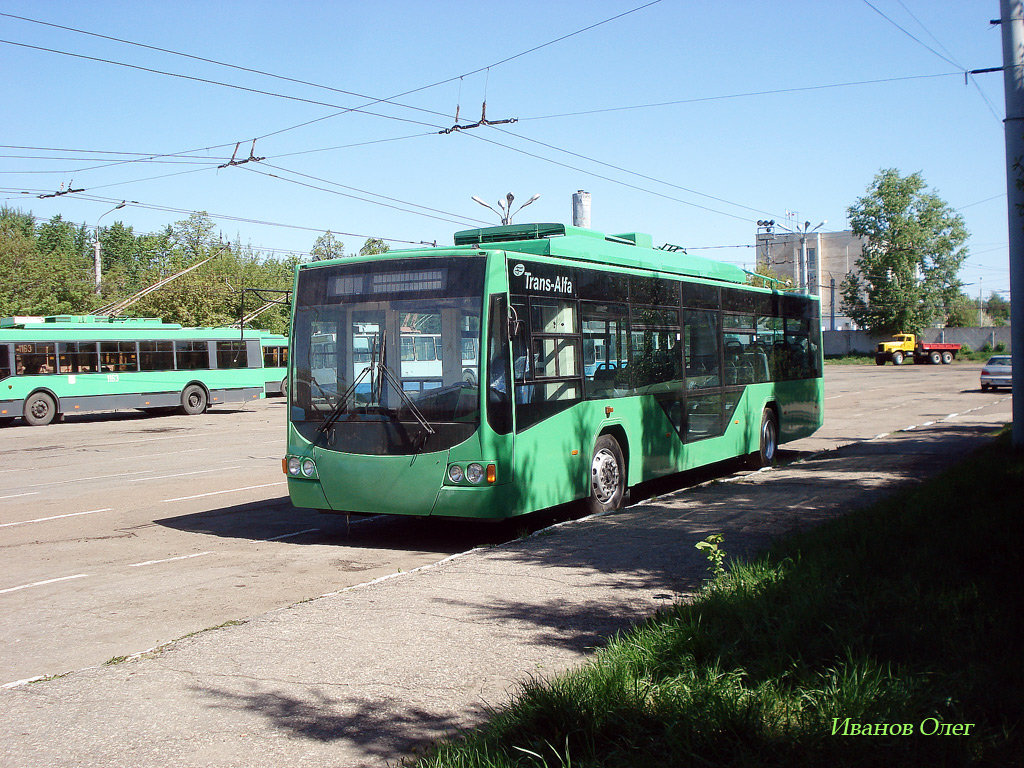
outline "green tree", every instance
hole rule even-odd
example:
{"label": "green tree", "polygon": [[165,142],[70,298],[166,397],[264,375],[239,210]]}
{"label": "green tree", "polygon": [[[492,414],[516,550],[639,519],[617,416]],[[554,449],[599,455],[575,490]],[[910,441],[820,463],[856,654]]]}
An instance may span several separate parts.
{"label": "green tree", "polygon": [[747,284],[758,287],[767,288],[774,288],[782,290],[786,289],[788,281],[782,277],[766,263],[757,263],[754,274],[747,273]]}
{"label": "green tree", "polygon": [[372,237],[367,239],[358,252],[358,256],[364,256],[387,253],[390,250],[389,246],[381,239]]}
{"label": "green tree", "polygon": [[954,299],[947,309],[946,322],[946,327],[974,327],[978,326],[979,320],[979,310],[977,301],[965,294],[961,293],[961,295]]}
{"label": "green tree", "polygon": [[331,231],[328,231],[317,238],[310,252],[311,258],[315,261],[339,258],[344,257],[344,244],[339,240],[335,236]]}
{"label": "green tree", "polygon": [[862,255],[857,261],[859,273],[850,273],[842,283],[843,309],[862,327],[879,336],[900,332],[917,332],[943,317],[943,308],[953,303],[960,294],[961,284],[957,275],[968,253],[964,245],[968,235],[962,219],[935,193],[929,192],[920,173],[903,176],[895,169],[885,169],[877,174],[867,192],[847,210],[853,232],[867,239]]}
{"label": "green tree", "polygon": [[986,312],[992,319],[994,324],[1001,326],[1007,324],[1010,319],[1010,303],[1003,298],[996,292],[992,292],[986,303]]}

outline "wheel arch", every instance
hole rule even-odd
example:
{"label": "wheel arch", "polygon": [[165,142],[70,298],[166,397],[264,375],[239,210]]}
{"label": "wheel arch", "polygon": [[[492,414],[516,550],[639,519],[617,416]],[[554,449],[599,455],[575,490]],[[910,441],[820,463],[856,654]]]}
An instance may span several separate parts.
{"label": "wheel arch", "polygon": [[198,386],[205,392],[208,402],[210,398],[210,390],[204,381],[197,379],[193,379],[184,384],[181,388],[182,394],[189,386]]}
{"label": "wheel arch", "polygon": [[618,443],[623,455],[623,459],[626,468],[627,482],[627,486],[635,484],[632,480],[634,476],[631,463],[629,441],[624,427],[621,424],[615,423],[603,426],[594,437],[590,448],[592,453],[599,438],[604,435],[608,435],[614,438]]}
{"label": "wheel arch", "polygon": [[55,402],[55,415],[58,415],[62,413],[61,401],[59,397],[50,387],[40,386],[34,389],[25,396],[21,401],[23,406],[28,399],[37,394],[44,394],[50,397]]}

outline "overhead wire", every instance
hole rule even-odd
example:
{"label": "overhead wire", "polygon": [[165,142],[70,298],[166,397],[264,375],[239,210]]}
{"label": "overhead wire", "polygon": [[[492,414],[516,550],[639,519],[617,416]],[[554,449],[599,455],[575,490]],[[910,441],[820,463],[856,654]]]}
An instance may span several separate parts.
{"label": "overhead wire", "polygon": [[[243,170],[283,181],[289,183],[343,197],[359,200],[383,207],[450,223],[454,223],[461,226],[465,226],[465,219],[459,220],[455,218],[457,214],[447,214],[443,217],[404,208],[391,204],[369,199],[289,178],[260,170],[259,167],[244,166]],[[333,182],[324,182],[329,184]]]}
{"label": "overhead wire", "polygon": [[612,112],[664,107],[695,103],[802,92],[915,80],[956,76],[962,76],[962,71],[957,72],[884,78],[820,85],[745,92],[713,96],[699,97],[635,105],[631,105],[534,116],[520,117],[519,122],[591,115]]}
{"label": "overhead wire", "polygon": [[1001,123],[1001,119],[995,107],[981,88],[973,74],[954,59],[952,55],[911,11],[901,0],[896,0],[928,35],[942,48],[945,53],[941,53],[924,42],[878,8],[869,0],[862,0],[866,5],[899,30],[930,52],[947,62],[960,69],[965,78],[965,84],[968,79],[973,84],[995,119]]}
{"label": "overhead wire", "polygon": [[[333,228],[322,228],[283,223],[216,213],[208,211],[200,211],[146,203],[131,200],[130,205],[142,209],[189,215],[203,213],[213,219],[246,223],[321,233],[328,231],[341,236],[361,238],[375,238],[390,242],[419,245],[421,242],[394,238],[341,231]],[[117,198],[107,198],[100,196],[82,194],[74,197],[83,200],[108,203],[118,202]]]}
{"label": "overhead wire", "polygon": [[193,81],[246,92],[341,110],[345,112],[358,112],[376,117],[438,128],[439,126],[424,122],[385,114],[368,112],[359,107],[350,108],[326,102],[228,83],[181,73],[175,73],[144,66],[50,48],[0,39],[0,43],[30,49],[142,71],[153,74]]}

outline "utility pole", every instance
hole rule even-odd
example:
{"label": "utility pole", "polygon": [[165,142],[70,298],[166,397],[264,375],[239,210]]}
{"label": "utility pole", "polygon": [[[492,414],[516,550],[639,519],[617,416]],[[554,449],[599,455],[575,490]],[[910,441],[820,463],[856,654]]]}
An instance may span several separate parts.
{"label": "utility pole", "polygon": [[1005,112],[1004,130],[1006,161],[1011,301],[1011,353],[1017,364],[1013,366],[1012,445],[1019,450],[1024,450],[1024,220],[1019,212],[1024,209],[1024,190],[1018,188],[1017,179],[1024,181],[1024,83],[1024,0],[1000,0],[1000,18],[1003,53]]}
{"label": "utility pole", "polygon": [[835,312],[836,286],[836,282],[834,277],[830,277],[830,291],[831,313],[831,319],[830,326],[832,331],[836,331],[836,321],[835,323],[836,316]]}

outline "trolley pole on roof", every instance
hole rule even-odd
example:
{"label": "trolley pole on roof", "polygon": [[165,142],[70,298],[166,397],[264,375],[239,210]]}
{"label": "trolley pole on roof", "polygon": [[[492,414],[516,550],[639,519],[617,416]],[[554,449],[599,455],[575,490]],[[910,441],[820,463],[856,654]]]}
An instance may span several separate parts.
{"label": "trolley pole on roof", "polygon": [[1012,377],[1013,403],[1012,445],[1018,450],[1024,450],[1024,217],[1024,192],[1019,183],[1024,181],[1024,0],[1000,0],[1000,20],[1002,41],[1005,106],[1004,134],[1006,157],[1010,281],[1011,293],[1011,354],[1015,361]]}

